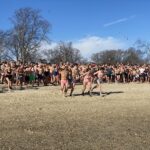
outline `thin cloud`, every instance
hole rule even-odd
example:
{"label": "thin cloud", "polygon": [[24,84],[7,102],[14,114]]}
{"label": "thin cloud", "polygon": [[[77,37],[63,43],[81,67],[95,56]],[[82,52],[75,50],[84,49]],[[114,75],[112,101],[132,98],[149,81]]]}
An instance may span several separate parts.
{"label": "thin cloud", "polygon": [[133,15],[127,18],[122,18],[108,23],[104,24],[104,27],[108,27],[119,23],[125,22],[136,17],[136,15]]}
{"label": "thin cloud", "polygon": [[133,15],[129,17],[129,19],[133,19],[137,16],[135,15]]}

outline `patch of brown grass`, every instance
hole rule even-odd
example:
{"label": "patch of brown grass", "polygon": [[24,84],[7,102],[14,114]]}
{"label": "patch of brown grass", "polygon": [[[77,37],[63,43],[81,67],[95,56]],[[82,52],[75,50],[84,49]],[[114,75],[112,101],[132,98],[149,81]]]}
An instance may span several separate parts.
{"label": "patch of brown grass", "polygon": [[3,150],[72,150],[124,150],[145,150],[149,149],[150,145],[150,95],[149,84],[134,84],[104,84],[103,87],[105,92],[107,92],[104,97],[93,95],[93,97],[77,95],[82,92],[81,91],[82,86],[77,86],[74,92],[77,96],[63,98],[60,91],[60,87],[43,87],[36,90],[30,89],[31,90],[16,91],[9,93],[0,93],[0,149]]}

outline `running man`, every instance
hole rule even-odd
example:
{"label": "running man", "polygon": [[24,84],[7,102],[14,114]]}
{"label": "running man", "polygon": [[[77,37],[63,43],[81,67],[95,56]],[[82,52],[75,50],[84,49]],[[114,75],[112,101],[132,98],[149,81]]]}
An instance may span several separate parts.
{"label": "running man", "polygon": [[71,68],[69,68],[68,71],[68,78],[67,76],[68,80],[68,85],[67,90],[70,89],[71,89],[69,97],[70,95],[71,97],[74,90],[75,84],[75,80],[74,80]]}
{"label": "running man", "polygon": [[84,75],[83,73],[84,78],[83,81],[83,85],[82,94],[84,97],[84,93],[87,88],[88,90],[89,97],[90,96],[92,96],[91,90],[92,88],[92,84],[93,78],[91,70],[88,70]]}
{"label": "running man", "polygon": [[103,69],[99,69],[98,71],[93,74],[97,76],[97,83],[92,89],[92,91],[96,88],[100,87],[99,88],[99,94],[101,97],[102,93],[102,85],[101,85],[103,81],[104,73]]}
{"label": "running man", "polygon": [[5,70],[5,77],[7,82],[8,90],[11,91],[12,89],[12,78],[13,78],[12,74],[12,70],[10,64],[7,64]]}
{"label": "running man", "polygon": [[61,90],[64,96],[66,97],[67,96],[66,93],[67,95],[68,85],[68,70],[67,66],[62,66],[60,71],[61,79]]}

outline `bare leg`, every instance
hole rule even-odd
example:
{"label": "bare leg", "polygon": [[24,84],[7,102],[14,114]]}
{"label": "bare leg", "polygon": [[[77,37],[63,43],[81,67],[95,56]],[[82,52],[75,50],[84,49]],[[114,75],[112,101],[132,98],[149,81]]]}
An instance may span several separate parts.
{"label": "bare leg", "polygon": [[92,91],[99,86],[97,84],[95,85],[91,88],[91,92]]}
{"label": "bare leg", "polygon": [[87,84],[83,83],[82,95],[84,96],[84,93],[86,89],[86,85]]}
{"label": "bare leg", "polygon": [[92,89],[92,85],[93,84],[89,83],[88,88],[88,93],[91,97],[92,96],[91,89]]}
{"label": "bare leg", "polygon": [[102,94],[102,87],[100,83],[99,85],[99,91],[100,97]]}
{"label": "bare leg", "polygon": [[72,86],[71,88],[70,95],[71,97],[74,90],[74,87]]}

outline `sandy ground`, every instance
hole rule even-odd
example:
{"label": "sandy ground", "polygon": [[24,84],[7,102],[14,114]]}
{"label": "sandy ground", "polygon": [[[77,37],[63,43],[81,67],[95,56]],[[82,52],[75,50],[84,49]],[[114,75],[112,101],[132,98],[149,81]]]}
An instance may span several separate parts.
{"label": "sandy ground", "polygon": [[10,92],[11,93],[0,93],[0,150],[149,150],[150,148],[150,84],[132,84],[103,84],[104,91],[108,93],[101,97],[94,93],[93,97],[85,96],[84,97],[80,95],[82,86],[77,86],[74,92],[75,96],[65,98],[61,96],[60,87],[42,87],[38,89],[34,89]]}

